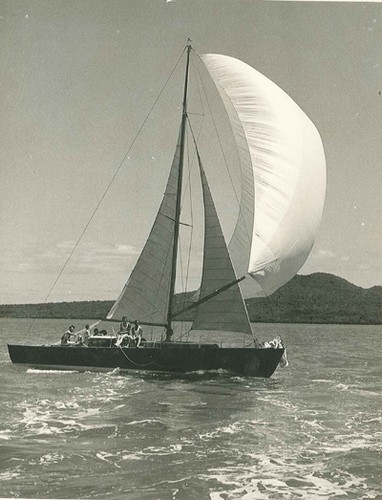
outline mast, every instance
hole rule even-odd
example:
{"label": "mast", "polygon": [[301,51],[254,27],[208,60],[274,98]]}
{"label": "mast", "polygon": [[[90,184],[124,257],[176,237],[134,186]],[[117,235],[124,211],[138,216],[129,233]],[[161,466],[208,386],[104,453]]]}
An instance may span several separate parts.
{"label": "mast", "polygon": [[183,104],[181,126],[180,149],[179,172],[178,176],[176,205],[174,234],[172,258],[171,276],[170,283],[169,297],[167,317],[167,334],[166,339],[169,340],[172,334],[172,309],[174,300],[175,284],[176,280],[177,260],[179,235],[181,200],[182,185],[184,160],[185,138],[185,133],[187,117],[187,92],[188,88],[189,66],[191,46],[190,41],[191,41],[188,37],[187,44],[187,52],[186,67],[184,85]]}

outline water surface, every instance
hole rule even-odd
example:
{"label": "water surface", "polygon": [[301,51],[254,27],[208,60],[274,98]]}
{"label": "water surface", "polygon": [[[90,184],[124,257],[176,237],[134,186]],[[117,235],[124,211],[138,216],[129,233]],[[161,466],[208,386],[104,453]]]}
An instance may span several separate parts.
{"label": "water surface", "polygon": [[1,408],[0,431],[0,496],[36,498],[175,499],[351,499],[382,498],[381,444],[382,440],[382,399],[381,326],[295,325],[254,325],[257,335],[265,340],[280,333],[287,342],[290,367],[284,370],[278,369],[269,380],[239,377],[224,373],[193,373],[181,379],[163,375],[106,373],[50,372],[23,368],[10,364],[5,342],[50,342],[57,341],[69,322],[58,320],[38,320],[27,334],[31,320],[0,319]]}

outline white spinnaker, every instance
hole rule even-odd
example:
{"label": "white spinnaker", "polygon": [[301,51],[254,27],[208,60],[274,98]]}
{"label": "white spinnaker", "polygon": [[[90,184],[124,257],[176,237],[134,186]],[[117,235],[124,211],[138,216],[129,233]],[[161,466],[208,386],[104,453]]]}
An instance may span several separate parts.
{"label": "white spinnaker", "polygon": [[229,246],[237,275],[248,274],[252,279],[248,278],[241,283],[245,297],[272,293],[292,278],[305,262],[312,248],[322,215],[326,185],[326,164],[322,142],[317,130],[311,121],[293,100],[273,82],[245,63],[229,56],[204,53],[201,57],[221,96],[230,120],[239,153],[242,177],[240,208],[238,221]]}

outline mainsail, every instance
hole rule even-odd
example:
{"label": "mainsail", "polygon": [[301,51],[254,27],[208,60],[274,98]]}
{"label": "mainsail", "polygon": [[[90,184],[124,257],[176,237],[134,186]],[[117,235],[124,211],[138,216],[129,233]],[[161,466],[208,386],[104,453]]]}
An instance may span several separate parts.
{"label": "mainsail", "polygon": [[325,156],[319,133],[310,120],[291,98],[275,84],[256,70],[239,60],[224,55],[206,54],[201,57],[219,92],[227,111],[239,152],[242,178],[240,203],[238,220],[229,247],[236,272],[239,276],[248,273],[249,278],[240,283],[245,296],[271,294],[295,275],[304,263],[311,250],[321,218],[325,195],[326,181]]}
{"label": "mainsail", "polygon": [[[200,300],[228,284],[236,281],[236,277],[217,214],[201,161],[198,153],[198,158],[202,184],[205,220],[204,252],[202,280],[200,290]],[[239,332],[252,334],[247,311],[237,282],[234,285],[220,294],[214,295],[210,300],[200,303],[197,307],[192,330],[209,330]]]}
{"label": "mainsail", "polygon": [[125,315],[131,320],[138,319],[142,322],[166,324],[167,319],[170,289],[170,282],[175,224],[176,199],[179,173],[180,151],[180,133],[176,150],[162,202],[147,241],[131,274],[127,283],[109,313],[106,319],[120,319]]}

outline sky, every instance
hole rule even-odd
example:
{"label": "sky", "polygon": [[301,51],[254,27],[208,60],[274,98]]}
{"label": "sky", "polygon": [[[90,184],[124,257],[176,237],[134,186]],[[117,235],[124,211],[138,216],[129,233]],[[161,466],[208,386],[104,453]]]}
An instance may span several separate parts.
{"label": "sky", "polygon": [[[314,248],[300,273],[330,272],[364,288],[382,284],[382,216],[381,201],[382,179],[382,3],[272,2],[246,0],[78,0],[0,1],[0,283],[0,302],[4,304],[117,298],[147,236],[161,200],[174,151],[179,123],[184,65],[179,63],[147,121],[146,116],[183,51],[188,35],[196,51],[227,54],[247,62],[283,88],[309,116],[322,136],[327,162],[327,195],[320,229]],[[205,141],[210,143],[210,178],[217,187],[216,204],[221,209],[226,236],[232,229],[232,218],[224,201],[232,197],[232,187],[223,166],[217,138]],[[221,130],[228,160],[236,158],[229,131]],[[198,263],[190,263],[190,287],[197,286]],[[194,89],[195,105],[191,107],[196,125],[202,108]],[[144,121],[142,133],[129,149]],[[63,268],[82,234],[80,241],[67,265]],[[105,195],[105,190],[118,170],[115,180]],[[223,111],[216,111],[224,123]]]}

